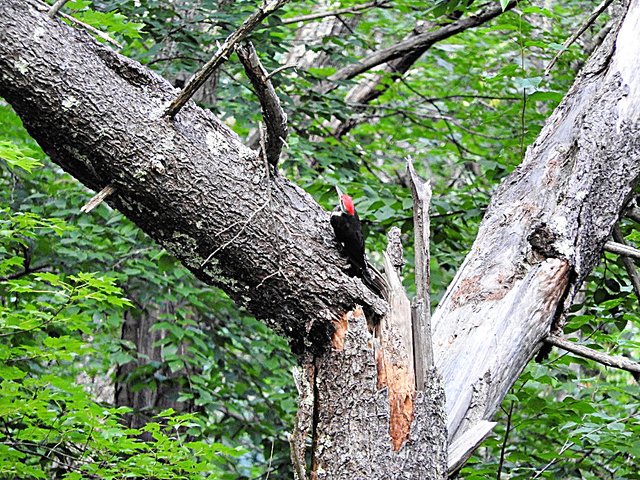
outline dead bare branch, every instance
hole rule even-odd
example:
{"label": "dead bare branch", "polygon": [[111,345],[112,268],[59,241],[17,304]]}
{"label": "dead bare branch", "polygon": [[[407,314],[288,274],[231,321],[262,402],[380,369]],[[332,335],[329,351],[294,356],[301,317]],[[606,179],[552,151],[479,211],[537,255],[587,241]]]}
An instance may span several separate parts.
{"label": "dead bare branch", "polygon": [[621,356],[614,356],[600,352],[555,335],[549,335],[544,341],[547,343],[582,357],[593,360],[604,365],[628,371],[632,373],[636,379],[640,377],[640,364]]}
{"label": "dead bare branch", "polygon": [[283,19],[280,25],[285,25],[316,20],[328,17],[349,14],[355,14],[368,9],[375,8],[389,8],[390,0],[378,0],[367,3],[330,11],[318,12],[287,19]]}
{"label": "dead bare branch", "polygon": [[[635,263],[632,259],[625,255],[623,255],[621,259],[626,270],[630,280],[632,284],[633,289],[637,299],[640,300],[640,276],[636,268]],[[614,240],[621,245],[626,245],[622,234],[620,230],[619,225],[616,225],[613,230],[612,233]]]}
{"label": "dead bare branch", "polygon": [[640,250],[633,247],[616,242],[611,241],[607,241],[604,246],[604,249],[609,252],[637,259],[640,259]]}
{"label": "dead bare branch", "polygon": [[248,42],[235,48],[241,62],[259,100],[266,128],[266,138],[264,142],[264,154],[268,163],[273,166],[274,175],[278,173],[277,167],[283,145],[285,145],[288,134],[287,121],[287,116],[283,109],[266,70],[261,63],[252,42]]}
{"label": "dead bare branch", "polygon": [[109,196],[114,193],[116,189],[113,185],[107,185],[89,200],[80,210],[83,213],[88,213],[99,205]]}
{"label": "dead bare branch", "polygon": [[414,169],[412,160],[409,156],[406,161],[413,198],[413,210],[415,241],[415,272],[416,298],[414,299],[412,311],[414,316],[412,324],[415,355],[416,382],[419,390],[423,388],[429,371],[433,365],[433,348],[431,336],[430,287],[430,252],[429,248],[430,230],[429,207],[432,195],[430,183],[419,177]]}
{"label": "dead bare branch", "polygon": [[57,0],[48,12],[49,19],[50,18],[54,18],[58,12],[69,0]]}
{"label": "dead bare branch", "polygon": [[563,43],[562,47],[553,58],[544,70],[544,75],[548,75],[551,70],[559,58],[595,21],[614,0],[603,0],[603,2],[599,5],[596,8],[580,27]]}
{"label": "dead bare branch", "polygon": [[451,23],[435,31],[430,31],[402,41],[390,47],[377,51],[357,62],[340,69],[328,79],[333,82],[350,79],[375,67],[382,64],[420,50],[425,51],[437,42],[448,38],[468,29],[481,25],[516,6],[517,0],[511,0],[503,10],[499,3],[492,4],[475,14]]}
{"label": "dead bare branch", "polygon": [[173,118],[192,96],[226,59],[232,53],[235,46],[249,35],[251,31],[269,15],[280,8],[290,0],[265,0],[259,8],[246,19],[240,27],[228,36],[210,60],[197,72],[188,81],[180,93],[171,103],[165,112],[165,116]]}

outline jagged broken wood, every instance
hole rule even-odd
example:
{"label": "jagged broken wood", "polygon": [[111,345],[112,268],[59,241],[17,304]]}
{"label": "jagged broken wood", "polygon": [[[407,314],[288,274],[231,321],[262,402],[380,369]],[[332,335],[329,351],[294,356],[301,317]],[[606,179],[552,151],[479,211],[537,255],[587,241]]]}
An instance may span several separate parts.
{"label": "jagged broken wood", "polygon": [[473,428],[466,430],[464,434],[460,436],[448,446],[448,473],[450,476],[459,470],[473,453],[478,446],[489,436],[493,429],[497,424],[496,422],[480,421]]}
{"label": "jagged broken wood", "polygon": [[412,325],[415,354],[414,358],[417,389],[422,389],[427,379],[427,374],[431,369],[434,363],[431,329],[430,290],[430,224],[429,211],[432,193],[429,181],[425,181],[419,177],[414,168],[411,157],[406,160],[413,201],[414,238],[415,274],[416,296],[412,308],[413,320]]}
{"label": "jagged broken wood", "polygon": [[400,236],[390,234],[388,247],[384,254],[384,265],[388,286],[388,296],[389,310],[375,330],[378,335],[380,345],[378,367],[378,388],[387,388],[390,406],[390,432],[394,451],[399,450],[409,436],[414,415],[413,406],[416,389],[416,384],[414,366],[414,354],[412,334],[412,319],[410,302],[406,294],[397,269],[394,264],[398,259],[392,259],[400,249],[393,242],[400,242]]}
{"label": "jagged broken wood", "polygon": [[[405,367],[394,362],[398,357],[385,349],[405,348],[406,344],[393,330],[387,330],[388,338],[379,340],[373,333],[375,329],[365,317],[361,308],[348,313],[337,323],[331,350],[315,359],[315,413],[314,417],[311,478],[322,480],[338,480],[369,479],[391,480],[400,479],[443,480],[447,477],[446,456],[446,436],[443,389],[435,370],[430,376],[438,388],[428,388],[415,394],[415,398],[408,398],[403,388],[395,389],[388,384],[398,380],[410,388],[412,383],[403,372],[411,366],[407,358]],[[413,409],[413,419],[394,417],[394,408],[400,417],[409,410],[402,410],[403,405],[393,405],[394,400],[410,401]],[[410,420],[410,432],[398,449],[400,437],[392,438],[397,432],[401,433]],[[404,312],[409,313],[408,298],[404,303]],[[384,357],[388,352],[392,354],[386,362]],[[400,420],[396,426],[391,425],[394,420]]]}
{"label": "jagged broken wood", "polygon": [[80,210],[83,213],[88,213],[102,203],[105,199],[116,191],[115,187],[112,185],[107,185],[102,189],[87,202]]}
{"label": "jagged broken wood", "polygon": [[640,19],[640,2],[633,0],[629,12],[616,18],[610,34],[591,58],[526,154],[524,161],[503,183],[494,194],[473,246],[439,304],[432,318],[435,363],[442,373],[446,392],[449,434],[452,443],[477,424],[490,419],[513,383],[553,327],[561,330],[561,313],[571,305],[576,291],[597,262],[613,227],[632,194],[640,176],[640,95],[628,93],[640,91],[639,77],[640,61],[635,40]]}

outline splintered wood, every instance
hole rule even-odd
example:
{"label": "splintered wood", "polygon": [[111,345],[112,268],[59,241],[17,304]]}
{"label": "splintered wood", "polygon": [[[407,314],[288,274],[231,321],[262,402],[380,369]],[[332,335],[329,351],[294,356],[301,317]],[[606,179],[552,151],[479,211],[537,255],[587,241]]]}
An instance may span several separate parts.
{"label": "splintered wood", "polygon": [[[345,341],[346,335],[348,331],[348,317],[346,313],[341,315],[339,319],[333,322],[334,330],[331,341],[333,349],[338,350],[343,350]],[[357,311],[353,313],[355,315]]]}
{"label": "splintered wood", "polygon": [[411,315],[411,307],[399,277],[389,257],[385,251],[384,259],[389,285],[389,312],[383,319],[379,328],[382,361],[383,369],[378,371],[378,385],[385,385],[388,389],[390,412],[390,423],[389,430],[394,451],[399,450],[409,436],[414,416],[414,402],[416,391],[415,373],[414,369]]}

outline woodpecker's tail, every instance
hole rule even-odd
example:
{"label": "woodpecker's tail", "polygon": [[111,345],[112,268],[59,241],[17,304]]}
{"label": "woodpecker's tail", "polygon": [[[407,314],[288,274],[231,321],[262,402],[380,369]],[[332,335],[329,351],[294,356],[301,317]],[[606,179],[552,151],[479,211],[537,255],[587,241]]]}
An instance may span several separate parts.
{"label": "woodpecker's tail", "polygon": [[388,301],[388,295],[389,287],[385,277],[370,263],[367,261],[365,267],[362,271],[362,275],[363,283],[379,296]]}

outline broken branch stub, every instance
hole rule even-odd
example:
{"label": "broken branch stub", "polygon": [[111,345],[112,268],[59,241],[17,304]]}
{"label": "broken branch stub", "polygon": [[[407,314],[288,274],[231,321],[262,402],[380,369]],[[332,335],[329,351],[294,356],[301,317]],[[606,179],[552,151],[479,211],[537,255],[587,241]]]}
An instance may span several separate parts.
{"label": "broken branch stub", "polygon": [[273,166],[274,174],[278,172],[277,167],[281,152],[288,135],[287,116],[283,109],[267,72],[260,61],[254,46],[251,42],[236,46],[236,52],[253,87],[260,103],[267,134],[265,144],[262,148],[269,164]]}
{"label": "broken branch stub", "polygon": [[182,90],[171,103],[165,112],[165,116],[173,118],[204,83],[231,54],[237,44],[247,37],[253,29],[269,15],[280,8],[290,0],[271,0],[265,2],[243,22],[241,26],[227,37],[223,43],[209,61],[197,72],[190,78]]}
{"label": "broken branch stub", "polygon": [[430,250],[429,246],[430,238],[430,222],[429,211],[432,194],[430,182],[420,178],[414,169],[412,159],[408,156],[407,164],[413,200],[415,273],[416,296],[413,307],[413,339],[415,351],[415,367],[418,390],[422,389],[427,379],[427,373],[434,364],[431,328],[430,295]]}
{"label": "broken branch stub", "polygon": [[[388,251],[384,253],[384,263],[389,289],[388,294],[389,312],[383,318],[379,327],[379,332],[385,378],[378,381],[378,385],[384,385],[388,388],[390,407],[390,432],[393,444],[394,450],[398,450],[406,440],[409,434],[414,414],[413,409],[413,403],[416,389],[414,363],[413,339],[411,321],[411,305],[390,255],[391,252],[397,251],[397,247],[390,241],[388,247]],[[391,237],[399,241],[399,236]]]}

